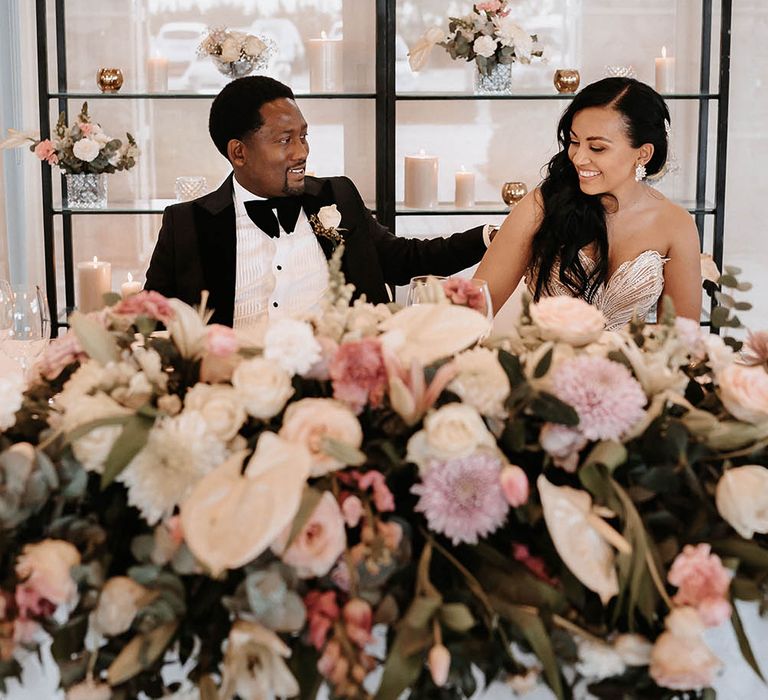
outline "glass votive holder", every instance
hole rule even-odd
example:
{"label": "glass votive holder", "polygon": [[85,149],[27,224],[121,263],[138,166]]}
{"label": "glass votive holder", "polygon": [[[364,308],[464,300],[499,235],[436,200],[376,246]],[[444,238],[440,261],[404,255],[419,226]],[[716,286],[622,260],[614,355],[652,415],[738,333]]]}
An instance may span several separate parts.
{"label": "glass votive holder", "polygon": [[201,176],[182,176],[175,179],[175,193],[177,201],[187,201],[195,199],[207,193],[208,190],[206,178]]}
{"label": "glass votive holder", "polygon": [[632,65],[606,65],[604,68],[604,73],[605,77],[614,77],[637,78],[636,71]]}

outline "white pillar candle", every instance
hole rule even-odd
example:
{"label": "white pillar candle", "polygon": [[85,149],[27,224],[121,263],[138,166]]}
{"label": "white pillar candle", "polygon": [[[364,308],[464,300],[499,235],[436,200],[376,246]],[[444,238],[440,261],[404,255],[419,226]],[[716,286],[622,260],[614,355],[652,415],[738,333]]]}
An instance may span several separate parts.
{"label": "white pillar candle", "polygon": [[99,261],[95,255],[93,260],[78,263],[77,267],[78,275],[78,308],[81,312],[86,313],[104,308],[103,295],[111,292],[111,263],[103,261]]}
{"label": "white pillar candle", "polygon": [[310,82],[310,93],[328,93],[341,92],[343,88],[343,44],[341,39],[328,39],[323,31],[320,38],[309,40],[307,49],[309,66]]}
{"label": "white pillar candle", "polygon": [[136,294],[143,290],[140,282],[133,279],[132,274],[128,271],[126,281],[121,284],[121,297],[124,299]]}
{"label": "white pillar candle", "polygon": [[463,165],[460,171],[455,172],[455,206],[459,209],[472,208],[475,204],[475,176],[473,172],[467,172]]}
{"label": "white pillar candle", "polygon": [[406,207],[417,208],[431,208],[437,206],[438,160],[437,156],[427,155],[422,149],[418,155],[406,155],[404,176],[405,192],[404,202]]}
{"label": "white pillar candle", "polygon": [[168,91],[168,60],[163,55],[156,54],[147,59],[146,65],[147,79],[147,91],[150,93],[162,93]]}
{"label": "white pillar candle", "polygon": [[655,88],[657,92],[669,94],[674,92],[675,86],[675,58],[671,56],[667,56],[665,45],[662,49],[662,56],[655,58]]}

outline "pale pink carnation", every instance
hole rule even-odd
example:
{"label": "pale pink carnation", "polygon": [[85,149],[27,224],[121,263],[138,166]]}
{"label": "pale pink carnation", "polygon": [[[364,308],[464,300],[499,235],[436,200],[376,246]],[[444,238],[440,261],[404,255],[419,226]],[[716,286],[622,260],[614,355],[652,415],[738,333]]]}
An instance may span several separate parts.
{"label": "pale pink carnation", "polygon": [[51,341],[36,364],[36,370],[42,377],[48,380],[53,380],[69,365],[87,357],[74,332],[70,332]]}
{"label": "pale pink carnation", "polygon": [[476,544],[479,538],[493,532],[503,524],[509,507],[501,487],[500,474],[503,465],[499,458],[491,452],[479,451],[467,457],[443,462],[432,460],[427,470],[422,475],[422,483],[412,486],[411,492],[421,497],[414,510],[424,513],[430,529],[451,539],[455,545],[462,542]]}
{"label": "pale pink carnation", "polygon": [[230,327],[219,324],[212,324],[206,327],[205,346],[206,352],[216,357],[223,358],[228,358],[239,350],[239,342],[235,331]]}
{"label": "pale pink carnation", "polygon": [[579,416],[578,430],[589,440],[618,440],[643,417],[647,399],[641,386],[624,365],[599,356],[582,356],[564,362],[551,373],[553,392],[559,399],[573,407]]}
{"label": "pale pink carnation", "polygon": [[387,384],[387,375],[380,340],[373,338],[365,338],[360,340],[343,343],[338,349],[329,366],[329,371],[335,398],[348,404],[352,410],[359,414],[368,402],[374,408],[381,404]]}
{"label": "pale pink carnation", "polygon": [[454,304],[468,307],[484,314],[486,311],[486,301],[482,289],[470,280],[461,278],[450,278],[442,282],[443,289],[448,299]]}
{"label": "pale pink carnation", "polygon": [[709,544],[701,543],[695,546],[687,544],[683,550],[675,559],[668,574],[668,581],[679,589],[673,600],[678,605],[695,607],[706,626],[717,626],[729,619],[732,611],[727,598],[732,574],[722,563],[720,557],[712,552]]}
{"label": "pale pink carnation", "polygon": [[58,157],[56,154],[55,148],[53,144],[48,138],[39,142],[34,149],[34,154],[41,160],[47,161],[50,165],[54,165],[58,164]]}
{"label": "pale pink carnation", "polygon": [[175,313],[167,298],[158,292],[146,290],[122,300],[112,308],[112,312],[116,314],[131,316],[145,316],[159,321],[166,324],[174,317]]}

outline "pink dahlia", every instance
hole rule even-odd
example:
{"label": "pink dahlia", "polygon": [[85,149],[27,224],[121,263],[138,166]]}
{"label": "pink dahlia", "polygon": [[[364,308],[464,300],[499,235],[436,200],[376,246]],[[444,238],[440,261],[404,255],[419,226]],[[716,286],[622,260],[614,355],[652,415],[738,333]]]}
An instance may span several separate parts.
{"label": "pink dahlia", "polygon": [[456,544],[463,542],[475,544],[483,537],[499,528],[505,520],[509,507],[501,485],[500,474],[503,464],[494,453],[478,451],[468,457],[443,462],[431,461],[421,483],[413,486],[411,492],[421,497],[414,509],[425,514],[430,529],[449,538]]}
{"label": "pink dahlia", "polygon": [[579,416],[578,430],[589,440],[618,440],[643,417],[647,399],[642,387],[625,366],[606,358],[594,356],[581,356],[563,363],[552,372],[553,393],[560,399],[574,408]]}
{"label": "pink dahlia", "polygon": [[112,313],[131,316],[145,316],[166,323],[174,317],[175,313],[167,298],[161,294],[154,291],[142,291],[121,301],[113,307]]}
{"label": "pink dahlia", "polygon": [[717,626],[729,618],[732,612],[727,597],[731,579],[731,573],[722,563],[718,555],[711,553],[710,544],[701,543],[695,546],[686,545],[683,550],[675,559],[668,574],[668,581],[679,589],[673,600],[678,605],[695,607],[706,626]]}
{"label": "pink dahlia", "polygon": [[374,338],[364,338],[360,340],[347,342],[340,345],[328,367],[335,398],[348,404],[352,410],[359,414],[368,402],[373,408],[379,406],[384,396],[388,380],[380,341]]}
{"label": "pink dahlia", "polygon": [[457,305],[466,306],[482,313],[486,313],[486,302],[483,290],[471,280],[460,278],[450,278],[442,282],[443,289],[447,297],[453,304]]}

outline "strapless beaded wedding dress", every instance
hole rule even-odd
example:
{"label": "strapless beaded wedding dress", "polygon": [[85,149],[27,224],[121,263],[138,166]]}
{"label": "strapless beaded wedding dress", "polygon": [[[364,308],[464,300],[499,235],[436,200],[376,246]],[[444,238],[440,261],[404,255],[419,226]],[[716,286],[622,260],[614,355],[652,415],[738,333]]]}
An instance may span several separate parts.
{"label": "strapless beaded wedding dress", "polygon": [[[669,260],[654,250],[646,250],[631,260],[626,261],[618,267],[607,281],[600,286],[593,297],[591,303],[602,311],[606,319],[606,329],[615,330],[627,324],[636,315],[643,320],[655,308],[662,293],[664,284],[664,264]],[[559,279],[559,269],[554,265],[551,275],[549,293],[545,290],[541,293],[547,296],[572,294]],[[596,262],[580,250],[581,261],[586,272],[590,273]],[[535,288],[533,275],[529,273],[526,278],[526,284],[531,295]]]}

